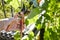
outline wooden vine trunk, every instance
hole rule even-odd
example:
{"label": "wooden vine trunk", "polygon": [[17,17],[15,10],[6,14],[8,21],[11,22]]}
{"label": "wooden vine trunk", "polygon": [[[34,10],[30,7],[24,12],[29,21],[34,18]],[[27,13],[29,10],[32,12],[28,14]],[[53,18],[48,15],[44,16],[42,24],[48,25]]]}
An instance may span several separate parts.
{"label": "wooden vine trunk", "polygon": [[21,17],[22,17],[20,21],[20,25],[21,37],[22,39],[22,32],[24,29],[24,15],[22,11],[21,13]]}

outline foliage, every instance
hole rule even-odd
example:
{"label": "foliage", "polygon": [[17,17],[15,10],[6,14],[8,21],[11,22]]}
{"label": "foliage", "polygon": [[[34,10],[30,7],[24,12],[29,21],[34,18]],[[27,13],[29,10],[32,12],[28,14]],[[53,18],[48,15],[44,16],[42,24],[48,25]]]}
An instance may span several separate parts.
{"label": "foliage", "polygon": [[21,39],[20,36],[20,32],[18,31],[17,30],[14,36],[14,39],[16,40],[20,40]]}
{"label": "foliage", "polygon": [[[44,36],[44,40],[60,40],[60,34],[59,36],[60,32],[57,31],[60,29],[60,23],[59,22],[60,18],[59,14],[60,16],[60,6],[59,8],[60,4],[59,6],[60,2],[59,4],[60,1],[58,0],[52,0],[54,1],[50,0],[45,0],[45,3],[41,6],[43,7],[38,8],[42,10],[40,13],[44,10],[47,11],[42,15],[41,16],[39,19],[37,18],[38,16],[36,18],[35,16],[38,14],[34,15],[32,14],[34,14],[34,10],[31,15],[33,16],[32,18],[31,16],[30,16],[33,21],[31,21],[30,19],[31,24],[33,22],[34,23],[35,22],[36,24],[37,29],[39,29],[44,28],[45,30]],[[34,18],[33,17],[35,17],[36,21],[36,22],[32,19]],[[42,24],[42,20],[44,18],[43,22]],[[37,11],[36,10],[36,12],[37,12]],[[28,20],[28,22],[29,22],[29,21]]]}
{"label": "foliage", "polygon": [[[33,8],[27,18],[27,20],[29,23],[27,24],[31,24],[37,21],[40,11],[39,8],[34,8],[34,10]],[[36,13],[36,11],[37,11],[37,12]]]}
{"label": "foliage", "polygon": [[[27,17],[26,21],[26,25],[28,25],[34,23],[35,23],[36,28],[39,30],[42,28],[46,29],[45,30],[44,36],[44,40],[60,40],[60,0],[44,0],[44,2],[42,6],[38,6],[38,4],[36,0],[27,0],[29,1],[25,0],[26,1],[22,0],[22,4],[23,2],[24,4],[26,8],[26,9],[30,9],[32,11],[30,13]],[[22,6],[21,1],[15,0],[5,0],[6,3],[8,3],[4,6],[8,8],[5,9],[9,11],[9,12],[6,13],[8,13],[11,11],[9,10],[10,8],[10,6],[12,6],[15,12],[19,12],[21,10]],[[0,10],[1,8],[0,12],[1,16],[0,14],[0,18],[4,18],[2,10],[2,9],[1,5],[2,6],[0,1]],[[30,7],[29,2],[32,1],[33,1],[33,6]],[[40,14],[45,10],[46,12],[44,14]],[[34,5],[35,7],[36,8],[33,7]],[[11,14],[6,14],[9,15]],[[30,34],[31,35],[34,33]],[[32,37],[34,37],[33,35]],[[9,4],[10,5],[8,5],[8,4]],[[19,9],[19,7],[20,7],[20,8]],[[40,17],[39,18],[39,16],[40,16]],[[17,39],[17,36],[16,37]],[[30,37],[30,36],[29,35],[29,37]],[[28,39],[29,39],[29,38],[28,37]],[[7,5],[7,6],[6,6],[6,5]]]}

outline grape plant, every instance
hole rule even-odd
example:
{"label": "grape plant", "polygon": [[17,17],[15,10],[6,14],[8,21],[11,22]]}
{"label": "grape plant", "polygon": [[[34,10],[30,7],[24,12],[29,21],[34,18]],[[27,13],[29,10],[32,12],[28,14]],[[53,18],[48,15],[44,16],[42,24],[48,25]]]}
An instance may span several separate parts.
{"label": "grape plant", "polygon": [[[13,13],[15,15],[17,12],[20,12],[22,8],[23,10],[25,10],[26,12],[25,13],[27,14],[25,16],[27,16],[26,20],[25,20],[25,23],[27,27],[28,25],[30,25],[30,24],[35,24],[35,30],[30,31],[28,34],[25,34],[26,35],[26,38],[24,40],[37,40],[38,37],[38,40],[60,40],[60,0],[4,0],[4,2],[5,4],[4,4],[4,8],[6,12],[6,15],[8,18],[11,17],[11,14],[10,13]],[[2,6],[2,3],[1,0],[0,0],[0,13],[1,15],[0,15],[0,18],[4,18],[3,10],[4,11]],[[20,35],[19,35],[20,33],[16,33],[16,35],[14,35],[14,38],[15,40],[20,40],[21,38],[20,38]],[[39,36],[37,37],[37,35],[34,34],[36,33],[36,30],[40,31]],[[29,11],[28,13],[27,11]],[[23,5],[24,4],[24,6]],[[11,7],[13,7],[11,8]],[[19,34],[17,35],[17,34]],[[25,7],[24,6],[25,6]],[[24,8],[23,7],[24,7]],[[25,8],[25,9],[24,8]],[[13,9],[13,10],[12,10]],[[27,10],[27,11],[26,10]],[[13,16],[13,15],[12,15]],[[32,27],[33,27],[33,26]],[[36,38],[37,37],[37,38]]]}

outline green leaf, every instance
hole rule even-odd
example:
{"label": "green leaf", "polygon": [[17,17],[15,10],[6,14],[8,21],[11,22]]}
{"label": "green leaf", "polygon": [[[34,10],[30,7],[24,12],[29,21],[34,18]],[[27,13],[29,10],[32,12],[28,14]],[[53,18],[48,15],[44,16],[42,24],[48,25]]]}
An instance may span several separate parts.
{"label": "green leaf", "polygon": [[32,9],[28,17],[28,19],[30,19],[34,17],[39,14],[40,14],[40,10],[39,9],[41,8],[35,8],[33,9]]}
{"label": "green leaf", "polygon": [[33,40],[34,34],[32,31],[30,31],[28,36],[29,38],[29,40]]}
{"label": "green leaf", "polygon": [[9,4],[12,0],[3,0]]}
{"label": "green leaf", "polygon": [[42,28],[41,25],[42,24],[38,24],[37,26],[36,24],[36,27],[38,30]]}
{"label": "green leaf", "polygon": [[45,12],[44,16],[47,20],[51,20],[51,17],[47,14]]}
{"label": "green leaf", "polygon": [[14,34],[14,39],[17,40],[21,39],[20,38],[20,32],[18,31],[17,30],[15,36]]}
{"label": "green leaf", "polygon": [[19,6],[18,0],[13,0],[10,2],[10,6],[11,4],[14,9],[15,7],[15,11]]}
{"label": "green leaf", "polygon": [[29,21],[29,24],[34,23],[36,22],[39,17],[38,17],[40,13],[40,12],[39,8],[34,8],[34,10],[33,8],[31,12],[29,16],[28,14],[27,20]]}

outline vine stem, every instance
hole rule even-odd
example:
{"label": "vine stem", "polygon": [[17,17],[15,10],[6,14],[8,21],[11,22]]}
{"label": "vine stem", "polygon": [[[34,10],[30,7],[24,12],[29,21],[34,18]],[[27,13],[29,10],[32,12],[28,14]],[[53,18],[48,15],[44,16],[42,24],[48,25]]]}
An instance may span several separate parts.
{"label": "vine stem", "polygon": [[0,0],[2,1],[2,4],[4,15],[6,19],[6,14],[4,4],[4,0]]}
{"label": "vine stem", "polygon": [[[21,39],[22,37],[22,32],[24,29],[24,13],[22,11],[21,14],[22,17],[20,21],[20,26],[21,24],[20,28],[21,34]],[[21,23],[21,21],[22,21],[22,22]]]}

